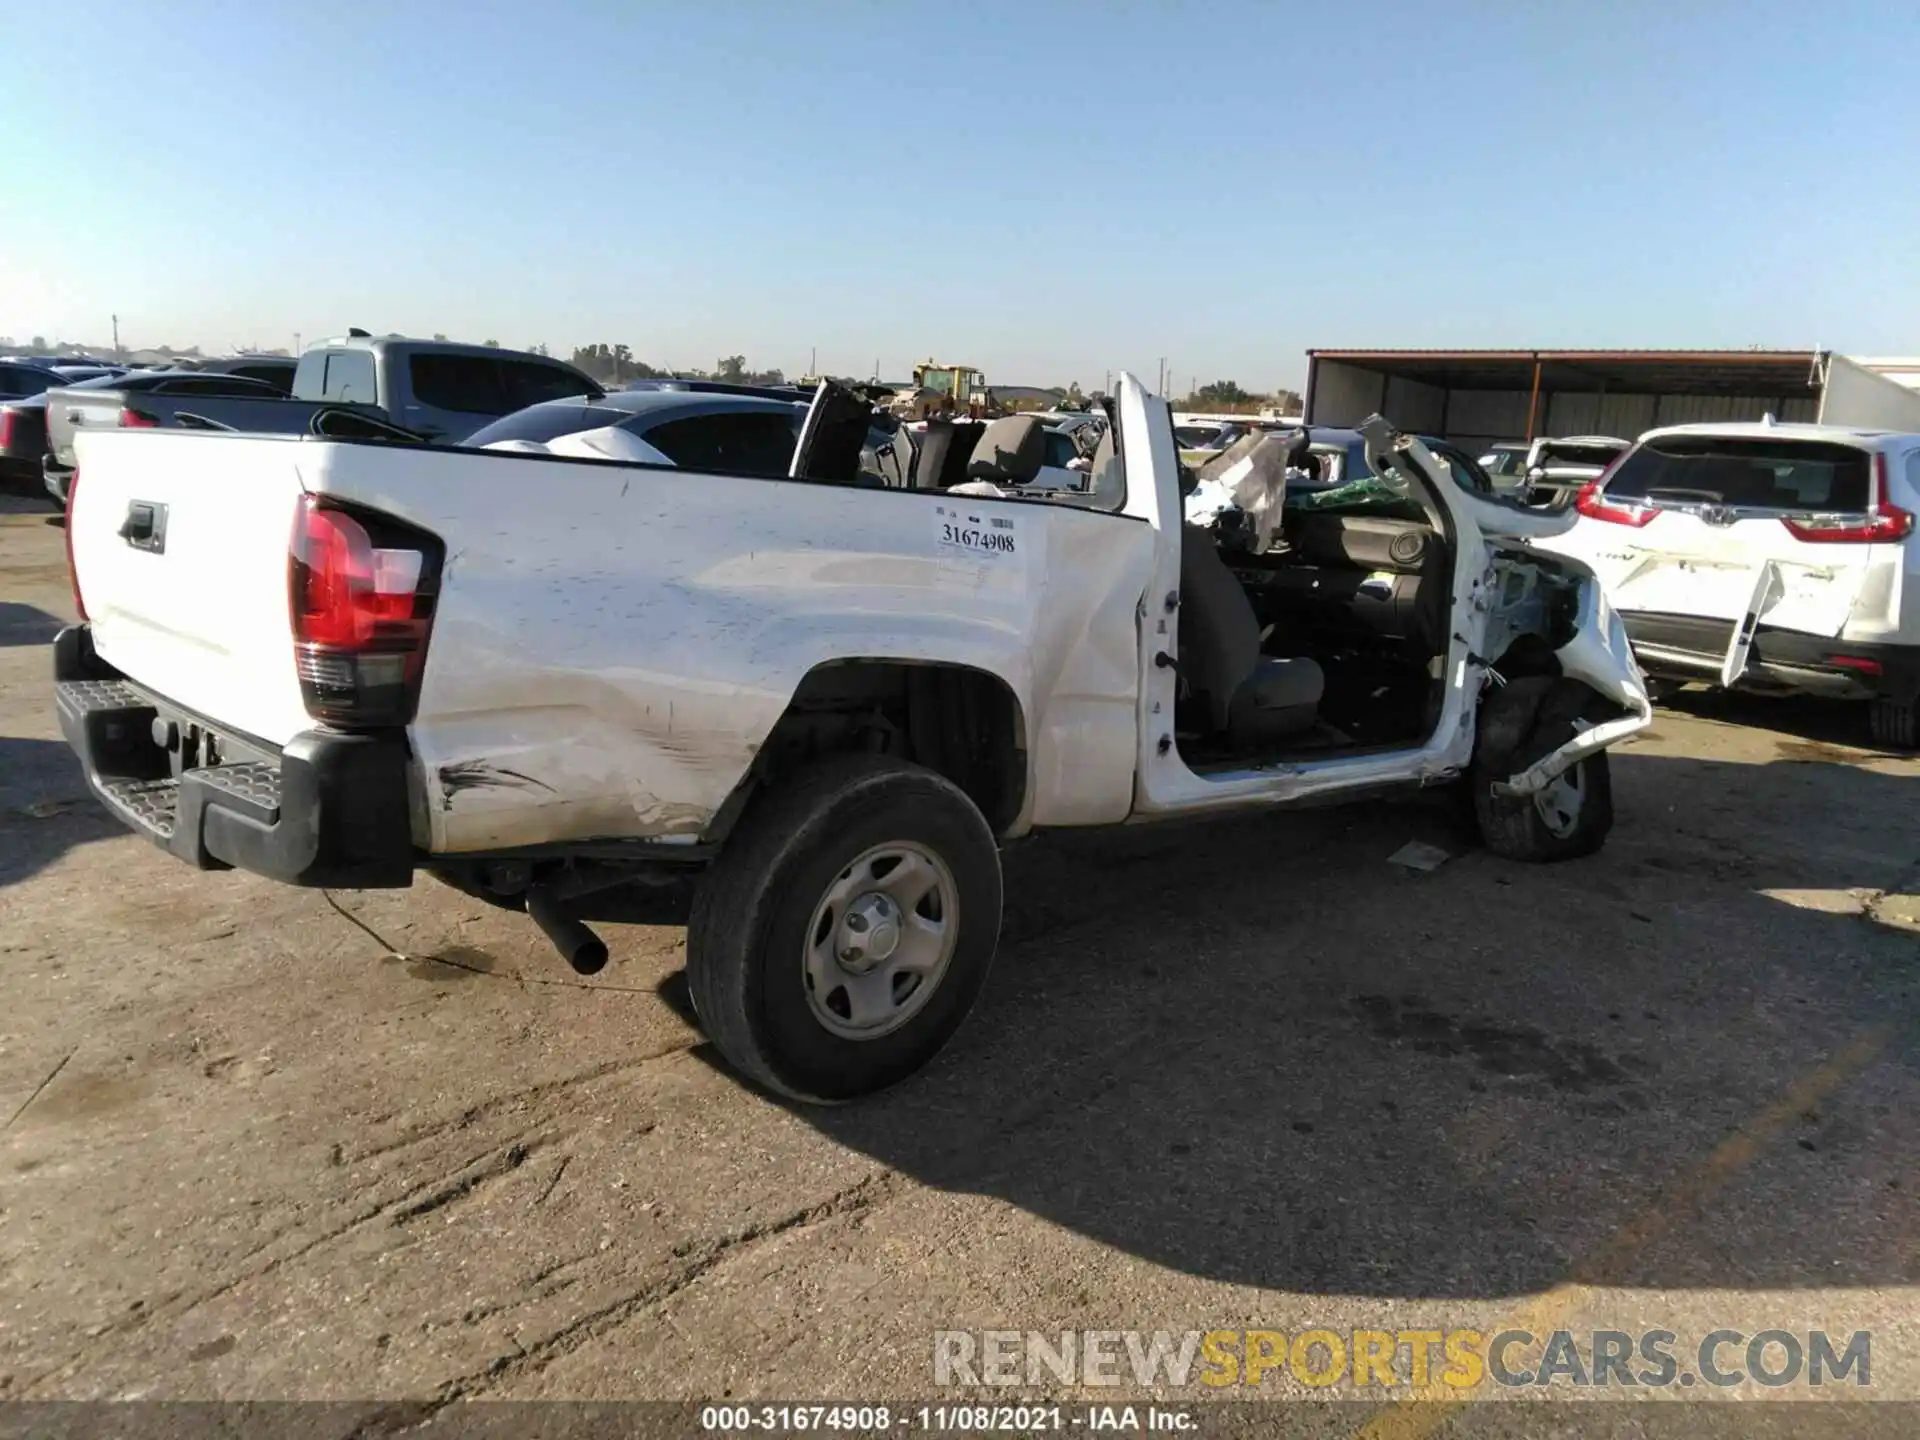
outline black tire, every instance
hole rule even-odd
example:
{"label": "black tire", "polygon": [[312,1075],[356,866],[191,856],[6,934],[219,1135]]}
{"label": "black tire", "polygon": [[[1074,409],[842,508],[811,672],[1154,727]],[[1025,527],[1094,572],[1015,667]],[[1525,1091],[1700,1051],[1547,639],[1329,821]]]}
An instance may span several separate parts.
{"label": "black tire", "polygon": [[1567,772],[1573,794],[1560,793],[1566,803],[1555,811],[1559,818],[1551,823],[1545,810],[1555,808],[1532,797],[1505,797],[1494,794],[1493,785],[1528,767],[1570,739],[1582,726],[1578,723],[1579,711],[1593,693],[1578,681],[1555,680],[1540,698],[1530,728],[1517,748],[1498,747],[1478,756],[1470,776],[1475,816],[1482,842],[1494,853],[1508,859],[1532,863],[1556,862],[1588,855],[1600,850],[1613,824],[1609,758],[1604,750],[1581,760]]}
{"label": "black tire", "polygon": [[1872,738],[1877,745],[1890,749],[1920,749],[1920,696],[1902,700],[1882,696],[1871,701],[1869,707],[1869,724]]}
{"label": "black tire", "polygon": [[[709,1038],[737,1069],[769,1089],[802,1100],[835,1103],[895,1085],[927,1064],[956,1033],[982,988],[996,950],[1001,919],[1002,880],[995,837],[978,809],[955,785],[929,770],[876,755],[847,755],[814,766],[754,798],[700,887],[689,924],[687,977],[694,1008]],[[869,849],[896,843],[913,844],[944,862],[957,892],[959,926],[948,960],[919,1009],[897,1029],[868,1040],[834,1034],[816,1015],[803,959],[809,925],[828,890]]]}

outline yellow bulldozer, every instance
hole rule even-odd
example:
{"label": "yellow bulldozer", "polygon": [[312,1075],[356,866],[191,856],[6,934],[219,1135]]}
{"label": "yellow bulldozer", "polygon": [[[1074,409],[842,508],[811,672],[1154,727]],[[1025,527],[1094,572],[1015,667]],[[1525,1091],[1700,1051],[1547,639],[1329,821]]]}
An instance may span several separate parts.
{"label": "yellow bulldozer", "polygon": [[962,418],[993,419],[1005,413],[988,386],[982,371],[972,366],[945,364],[930,359],[913,367],[913,386],[896,397],[893,409],[904,419]]}

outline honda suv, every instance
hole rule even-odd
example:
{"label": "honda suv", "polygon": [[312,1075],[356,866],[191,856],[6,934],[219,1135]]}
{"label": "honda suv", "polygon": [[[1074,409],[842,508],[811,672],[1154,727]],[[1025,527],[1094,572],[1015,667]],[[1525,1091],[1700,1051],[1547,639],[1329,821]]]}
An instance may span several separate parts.
{"label": "honda suv", "polygon": [[1650,678],[1755,690],[1811,693],[1868,702],[1874,740],[1903,748],[1920,747],[1920,543],[1913,534],[1920,503],[1920,435],[1802,424],[1688,425],[1649,432],[1575,499],[1580,518],[1573,529],[1545,544],[1590,564],[1625,620],[1639,663]]}

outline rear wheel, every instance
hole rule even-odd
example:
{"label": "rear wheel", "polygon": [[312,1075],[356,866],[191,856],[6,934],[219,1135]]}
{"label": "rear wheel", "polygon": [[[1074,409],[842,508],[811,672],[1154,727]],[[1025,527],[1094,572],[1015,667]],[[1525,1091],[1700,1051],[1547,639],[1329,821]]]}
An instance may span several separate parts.
{"label": "rear wheel", "polygon": [[699,890],[689,928],[687,975],[694,1007],[710,1038],[735,1067],[767,1087],[801,1100],[848,1100],[892,1085],[925,1066],[956,1032],[980,991],[998,943],[1002,879],[994,836],[977,808],[956,786],[930,771],[879,756],[843,756],[803,772],[756,799]]}
{"label": "rear wheel", "polygon": [[1869,714],[1870,732],[1875,743],[1885,748],[1920,749],[1920,696],[1901,700],[1883,697],[1870,701]]}
{"label": "rear wheel", "polygon": [[1555,681],[1542,700],[1526,738],[1515,750],[1490,753],[1476,760],[1470,778],[1476,822],[1482,839],[1489,849],[1507,859],[1538,863],[1570,859],[1594,853],[1603,845],[1613,823],[1609,758],[1604,750],[1576,762],[1533,796],[1496,795],[1493,787],[1542,759],[1585,728],[1578,711],[1592,693],[1577,681]]}

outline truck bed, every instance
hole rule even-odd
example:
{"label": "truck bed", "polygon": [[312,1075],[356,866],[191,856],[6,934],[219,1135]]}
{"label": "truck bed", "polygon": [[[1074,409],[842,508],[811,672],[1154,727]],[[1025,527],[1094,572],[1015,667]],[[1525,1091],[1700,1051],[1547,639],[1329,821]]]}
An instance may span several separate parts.
{"label": "truck bed", "polygon": [[[268,436],[102,430],[82,435],[70,530],[78,584],[98,658],[141,690],[160,715],[180,714],[270,753],[317,729],[303,698],[288,603],[289,540],[303,493],[430,534],[445,551],[415,715],[406,732],[419,846],[436,854],[468,854],[602,838],[696,840],[745,773],[809,673],[849,658],[960,663],[1006,680],[1025,719],[1032,756],[1074,756],[1072,776],[1050,764],[1032,777],[1033,824],[1122,820],[1131,798],[1137,731],[1136,610],[1153,561],[1153,530],[1134,518],[1039,503],[860,488],[608,462]],[[126,538],[164,529],[162,549]]]}
{"label": "truck bed", "polygon": [[130,411],[140,417],[133,428],[178,428],[183,415],[196,416],[245,433],[302,434],[322,403],[267,396],[255,397],[173,394],[157,389],[78,389],[58,388],[47,391],[46,418],[48,449],[57,467],[70,469],[74,464],[74,438],[78,432],[120,428],[126,423],[122,413]]}

